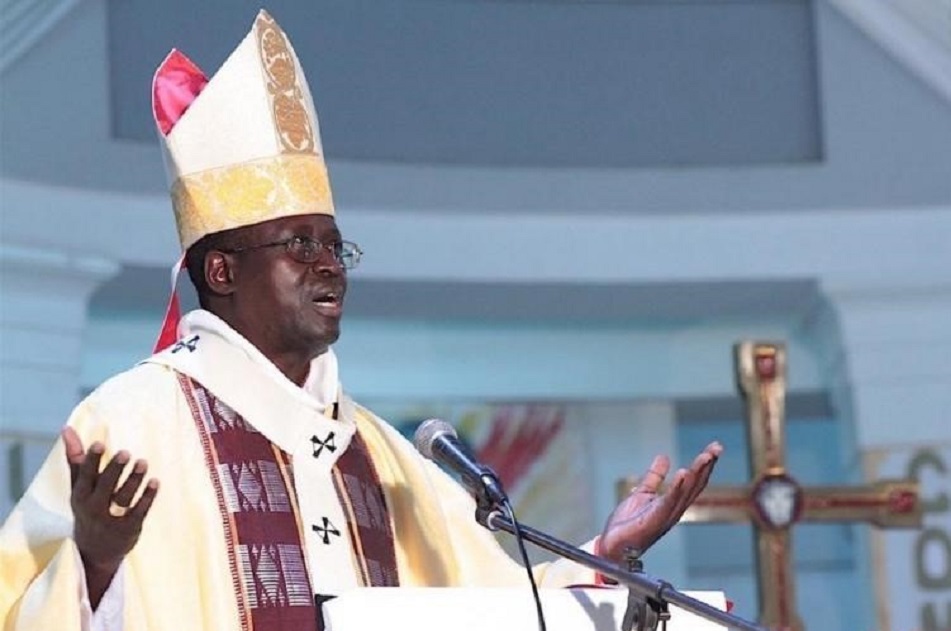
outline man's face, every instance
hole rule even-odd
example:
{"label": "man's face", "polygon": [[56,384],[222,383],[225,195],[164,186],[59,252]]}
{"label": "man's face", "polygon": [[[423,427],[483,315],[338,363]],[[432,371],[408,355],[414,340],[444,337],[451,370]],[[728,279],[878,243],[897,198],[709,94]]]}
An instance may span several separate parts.
{"label": "man's face", "polygon": [[[347,280],[345,271],[336,260],[330,248],[322,248],[316,262],[309,264],[298,262],[290,256],[283,245],[250,250],[234,254],[234,304],[244,335],[268,356],[303,353],[312,358],[321,354],[338,339]],[[314,214],[282,218],[247,227],[240,236],[240,246],[247,247],[287,240],[293,237],[306,237],[327,245],[341,240],[341,235],[332,216]]]}

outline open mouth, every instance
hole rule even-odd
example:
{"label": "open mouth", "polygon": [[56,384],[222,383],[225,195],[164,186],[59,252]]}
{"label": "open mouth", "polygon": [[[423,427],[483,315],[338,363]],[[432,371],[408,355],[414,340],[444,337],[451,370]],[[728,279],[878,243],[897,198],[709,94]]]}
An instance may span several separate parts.
{"label": "open mouth", "polygon": [[335,317],[339,317],[342,312],[342,297],[337,292],[328,292],[313,299],[313,303],[319,312],[325,315]]}

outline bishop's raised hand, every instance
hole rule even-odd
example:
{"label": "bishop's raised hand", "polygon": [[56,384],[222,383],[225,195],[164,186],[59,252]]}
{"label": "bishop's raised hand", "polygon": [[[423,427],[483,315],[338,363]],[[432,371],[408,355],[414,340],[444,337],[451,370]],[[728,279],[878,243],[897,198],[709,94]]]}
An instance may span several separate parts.
{"label": "bishop's raised hand", "polygon": [[158,491],[158,479],[151,479],[142,487],[148,468],[146,460],[136,460],[125,480],[120,483],[120,478],[132,459],[128,452],[119,450],[100,471],[105,445],[95,441],[86,451],[74,428],[65,427],[62,434],[71,480],[70,503],[74,518],[73,537],[83,561],[90,601],[95,609],[112,580],[122,561],[133,548],[138,540],[144,522]]}

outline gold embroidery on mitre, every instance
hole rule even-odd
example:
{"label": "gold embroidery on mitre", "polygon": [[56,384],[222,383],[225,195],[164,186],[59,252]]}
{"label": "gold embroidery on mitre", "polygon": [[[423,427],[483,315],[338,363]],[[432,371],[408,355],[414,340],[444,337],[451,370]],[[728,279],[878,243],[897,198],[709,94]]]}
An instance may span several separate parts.
{"label": "gold embroidery on mitre", "polygon": [[318,214],[335,215],[326,166],[323,160],[316,155],[284,154],[277,156],[209,170],[181,177],[173,184],[171,193],[179,236],[183,252],[204,235],[283,217],[305,214]]}
{"label": "gold embroidery on mitre", "polygon": [[257,33],[262,65],[265,71],[277,136],[286,152],[295,153],[316,153],[313,128],[304,100],[303,93],[297,80],[296,63],[285,35],[274,19],[263,10],[256,20],[255,29]]}

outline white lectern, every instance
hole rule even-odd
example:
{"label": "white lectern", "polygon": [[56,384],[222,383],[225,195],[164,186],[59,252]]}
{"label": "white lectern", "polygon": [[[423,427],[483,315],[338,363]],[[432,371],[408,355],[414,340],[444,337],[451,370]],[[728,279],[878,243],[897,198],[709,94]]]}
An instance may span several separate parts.
{"label": "white lectern", "polygon": [[[323,604],[326,631],[365,631],[375,629],[392,631],[534,631],[538,629],[537,615],[531,590],[528,585],[523,588],[366,588],[351,591]],[[628,592],[625,588],[539,589],[548,631],[620,631],[627,604]],[[722,631],[726,628],[671,605],[671,618],[667,625],[667,631]],[[722,592],[685,592],[691,596],[721,610],[725,610],[726,602]]]}

